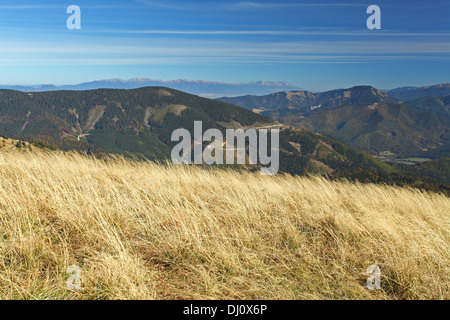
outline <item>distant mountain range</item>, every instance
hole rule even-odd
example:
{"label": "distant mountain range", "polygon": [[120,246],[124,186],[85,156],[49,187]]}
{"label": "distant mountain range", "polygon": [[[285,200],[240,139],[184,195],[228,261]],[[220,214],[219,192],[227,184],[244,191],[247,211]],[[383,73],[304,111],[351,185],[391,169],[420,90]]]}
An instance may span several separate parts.
{"label": "distant mountain range", "polygon": [[[182,79],[166,81],[143,78],[128,79],[130,80],[116,79],[110,79],[87,82],[79,84],[57,86],[49,84],[24,86],[26,85],[0,85],[0,89],[7,89],[25,92],[44,92],[49,91],[72,90],[76,91],[102,89],[134,89],[152,86],[161,86],[212,99],[226,97],[256,96],[269,95],[274,93],[291,92],[306,92],[305,90],[285,81],[276,82],[266,81],[254,81],[246,83],[231,83],[201,80],[190,80]],[[389,96],[401,101],[410,101],[425,97],[440,97],[450,95],[450,82],[436,85],[421,87],[403,87],[382,91]],[[321,93],[328,93],[341,91],[341,89],[324,92]],[[327,96],[321,95],[325,101]],[[314,97],[305,97],[306,100]],[[313,96],[319,94],[309,93]]]}
{"label": "distant mountain range", "polygon": [[237,105],[247,109],[256,109],[253,111],[271,111],[271,116],[295,112],[305,113],[309,111],[321,108],[324,109],[331,109],[347,105],[358,105],[371,104],[377,102],[396,103],[397,99],[391,97],[381,91],[369,86],[360,86],[349,89],[341,89],[318,93],[314,93],[306,91],[300,91],[280,92],[263,96],[256,96],[250,95],[239,97],[226,97],[217,99]]}
{"label": "distant mountain range", "polygon": [[[282,92],[264,96],[246,96],[231,98],[221,98],[220,100],[240,106],[270,117],[282,123],[332,136],[347,143],[356,148],[387,159],[399,159],[416,157],[435,158],[450,156],[450,136],[449,97],[430,97],[412,101],[405,104],[392,97],[386,93],[369,86],[359,86],[348,89],[336,90],[320,93],[313,93],[301,91],[287,92]],[[445,93],[446,85],[434,86],[441,94]],[[422,93],[432,89],[420,89]],[[412,88],[409,92],[415,92]]]}
{"label": "distant mountain range", "polygon": [[440,84],[431,86],[419,87],[404,87],[386,91],[388,95],[402,101],[410,101],[425,97],[433,97],[433,96],[437,97],[446,96],[450,95],[450,83],[444,83]]}
{"label": "distant mountain range", "polygon": [[280,91],[302,90],[301,89],[287,82],[279,82],[257,81],[245,83],[233,83],[217,82],[200,80],[196,81],[180,79],[171,81],[155,80],[143,78],[141,79],[136,78],[128,80],[117,79],[101,80],[72,85],[57,86],[51,85],[21,86],[0,85],[0,89],[8,89],[26,92],[38,92],[66,90],[84,90],[107,89],[134,89],[143,87],[154,86],[158,87],[161,86],[178,90],[208,98],[216,98],[224,96],[238,96],[246,94],[259,95],[269,94]]}

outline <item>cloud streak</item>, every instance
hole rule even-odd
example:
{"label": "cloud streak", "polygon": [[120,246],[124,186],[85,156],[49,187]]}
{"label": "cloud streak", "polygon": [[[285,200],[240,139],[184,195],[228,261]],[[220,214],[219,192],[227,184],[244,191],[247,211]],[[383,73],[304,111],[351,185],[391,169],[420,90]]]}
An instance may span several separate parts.
{"label": "cloud streak", "polygon": [[95,38],[88,42],[84,41],[72,42],[68,40],[60,39],[57,46],[53,43],[25,39],[21,41],[0,41],[0,65],[5,66],[17,65],[24,66],[33,66],[52,65],[56,66],[93,65],[159,65],[163,64],[216,65],[226,65],[243,64],[247,65],[264,64],[332,64],[385,63],[411,61],[450,61],[450,42],[410,41],[386,40],[374,41],[311,41],[295,42],[291,41],[279,42],[275,45],[271,42],[257,42],[196,39],[180,39],[174,42],[172,38],[154,39],[150,42],[143,42],[141,38],[133,39],[128,39],[129,43],[117,44],[111,44],[108,38]]}
{"label": "cloud streak", "polygon": [[262,2],[240,1],[242,2],[227,3],[223,4],[222,7],[229,10],[250,10],[261,9],[266,10],[271,9],[286,9],[308,7],[347,7],[351,6],[356,7],[364,6],[364,4],[340,3],[294,3],[266,2]]}
{"label": "cloud streak", "polygon": [[412,36],[417,37],[421,36],[426,37],[430,36],[437,37],[450,37],[450,32],[403,32],[381,31],[376,32],[366,31],[337,31],[331,28],[327,30],[312,30],[292,31],[284,30],[286,31],[268,30],[101,30],[95,31],[101,33],[130,34],[138,34],[183,35],[258,35],[281,36],[291,36],[314,35],[343,36],[396,36],[400,37],[407,36]]}

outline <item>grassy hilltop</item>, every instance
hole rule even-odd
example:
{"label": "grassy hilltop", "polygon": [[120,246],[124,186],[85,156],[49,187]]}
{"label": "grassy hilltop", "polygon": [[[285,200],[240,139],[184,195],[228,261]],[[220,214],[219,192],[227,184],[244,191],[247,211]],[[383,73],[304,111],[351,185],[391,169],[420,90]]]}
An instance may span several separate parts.
{"label": "grassy hilltop", "polygon": [[[331,182],[319,177],[266,176],[223,170],[139,162],[119,158],[98,160],[77,154],[22,149],[0,152],[0,298],[37,299],[224,299],[426,299],[449,299],[450,198],[443,195],[380,185]],[[364,287],[367,267],[374,264],[380,266],[382,291],[369,291]],[[71,291],[66,288],[66,268],[71,265],[80,266],[82,291]]]}

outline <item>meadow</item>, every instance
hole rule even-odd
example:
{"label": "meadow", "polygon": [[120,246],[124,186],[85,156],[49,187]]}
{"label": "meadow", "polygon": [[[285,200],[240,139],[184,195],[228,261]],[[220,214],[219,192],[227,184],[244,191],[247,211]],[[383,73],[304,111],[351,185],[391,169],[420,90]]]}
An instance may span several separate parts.
{"label": "meadow", "polygon": [[[295,177],[288,175],[264,176],[260,174],[164,163],[140,162],[117,157],[98,159],[79,154],[25,149],[19,150],[3,150],[0,154],[0,299],[450,299],[450,198],[440,194],[405,188],[327,180],[319,176]],[[368,275],[365,270],[373,264],[381,268],[381,290],[368,290],[365,286]],[[70,275],[66,271],[71,264],[80,267],[81,289],[68,290],[66,282]]]}

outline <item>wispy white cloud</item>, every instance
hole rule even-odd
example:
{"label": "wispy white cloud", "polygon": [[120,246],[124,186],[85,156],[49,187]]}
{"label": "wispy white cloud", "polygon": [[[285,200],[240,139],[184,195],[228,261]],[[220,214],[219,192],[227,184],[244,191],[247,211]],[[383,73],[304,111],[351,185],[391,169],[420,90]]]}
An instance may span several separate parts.
{"label": "wispy white cloud", "polygon": [[219,9],[226,10],[253,10],[286,9],[306,7],[333,7],[364,6],[364,4],[347,3],[343,2],[327,3],[316,3],[312,2],[308,3],[290,2],[266,2],[244,1],[232,1],[226,2],[212,1],[208,3],[203,3],[199,4],[191,1],[182,1],[169,3],[165,1],[149,0],[135,0],[136,3],[147,6],[171,10],[184,10],[182,11],[203,10]]}
{"label": "wispy white cloud", "polygon": [[[167,1],[149,0],[135,0],[135,3],[146,6],[170,10],[183,11],[202,11],[216,9],[235,11],[238,10],[280,10],[300,8],[331,7],[367,7],[370,3],[332,2],[285,2],[271,1],[267,2],[255,1],[212,1],[208,3],[203,2],[200,4],[193,1],[180,1],[168,3]],[[433,4],[421,3],[414,6],[417,8],[440,8],[441,4]],[[403,6],[403,4],[395,3],[383,4],[383,7],[394,7]]]}
{"label": "wispy white cloud", "polygon": [[107,56],[114,55],[129,55],[134,56],[145,55],[178,56],[233,56],[290,55],[313,54],[325,56],[337,54],[342,55],[348,54],[357,55],[396,55],[401,54],[405,55],[426,54],[447,54],[450,60],[450,42],[445,39],[435,38],[433,42],[429,39],[420,40],[410,39],[399,40],[395,39],[367,39],[363,41],[340,40],[328,41],[278,41],[274,43],[269,41],[257,42],[239,40],[177,38],[175,42],[173,38],[158,38],[149,40],[137,37],[133,38],[128,37],[119,42],[112,42],[110,37],[95,37],[88,40],[84,39],[75,40],[70,38],[62,38],[57,41],[39,41],[31,39],[15,40],[0,40],[0,54],[64,54],[103,55]]}
{"label": "wispy white cloud", "polygon": [[332,63],[336,64],[347,63],[370,63],[408,61],[450,61],[450,42],[410,41],[329,41],[279,42],[275,45],[270,42],[262,42],[234,41],[198,39],[180,39],[174,42],[172,38],[156,39],[146,42],[139,38],[129,39],[123,44],[111,44],[108,38],[95,38],[90,43],[81,41],[75,42],[68,40],[61,39],[58,46],[50,42],[24,40],[20,41],[0,41],[0,65],[5,66],[16,65],[20,66],[65,65],[130,65],[187,64],[204,65],[247,64],[275,64]]}
{"label": "wispy white cloud", "polygon": [[384,57],[374,56],[363,57],[357,56],[347,56],[343,57],[339,56],[331,56],[327,57],[321,56],[302,56],[279,59],[262,58],[256,59],[253,57],[227,57],[158,57],[154,58],[142,57],[138,58],[122,57],[124,58],[117,57],[95,58],[90,57],[84,58],[34,58],[30,59],[10,58],[0,58],[0,66],[66,66],[101,66],[140,65],[184,65],[188,64],[195,65],[217,65],[218,62],[233,65],[242,64],[246,65],[253,64],[270,64],[274,65],[287,63],[292,64],[355,64],[380,63],[396,63],[400,61],[449,61],[444,57],[425,58],[419,56],[415,57],[409,56],[393,56],[388,58]]}
{"label": "wispy white cloud", "polygon": [[[40,4],[34,5],[29,4],[25,5],[0,5],[0,10],[38,10],[43,9],[41,10],[58,9],[65,9],[69,6],[62,4],[58,5],[44,4]],[[136,6],[113,4],[104,4],[100,5],[83,5],[82,8],[89,9],[96,9],[117,8],[127,8],[134,7]]]}
{"label": "wispy white cloud", "polygon": [[65,6],[57,5],[0,5],[0,10],[17,10],[36,9],[46,9],[61,8]]}
{"label": "wispy white cloud", "polygon": [[380,31],[376,32],[368,31],[340,30],[336,28],[332,28],[316,30],[309,30],[292,31],[284,30],[285,31],[279,30],[112,30],[114,29],[106,30],[97,30],[96,32],[102,33],[131,34],[150,34],[173,35],[261,35],[284,36],[320,35],[337,36],[413,36],[417,37],[422,36],[450,37],[450,32],[404,32]]}
{"label": "wispy white cloud", "polygon": [[161,1],[145,0],[135,0],[135,4],[136,3],[150,7],[152,7],[162,9],[178,11],[194,11],[199,10],[210,9],[214,7],[216,5],[212,4],[202,4],[202,6],[194,6],[192,2],[190,1],[185,1],[177,3],[172,2],[170,5],[168,2]]}
{"label": "wispy white cloud", "polygon": [[364,6],[364,4],[346,3],[341,3],[337,2],[333,3],[313,3],[315,2],[307,3],[302,3],[298,2],[296,3],[292,3],[284,2],[286,3],[278,2],[260,2],[243,1],[239,2],[230,2],[222,4],[222,8],[231,10],[262,9],[287,9],[291,8],[312,7],[333,7]]}

